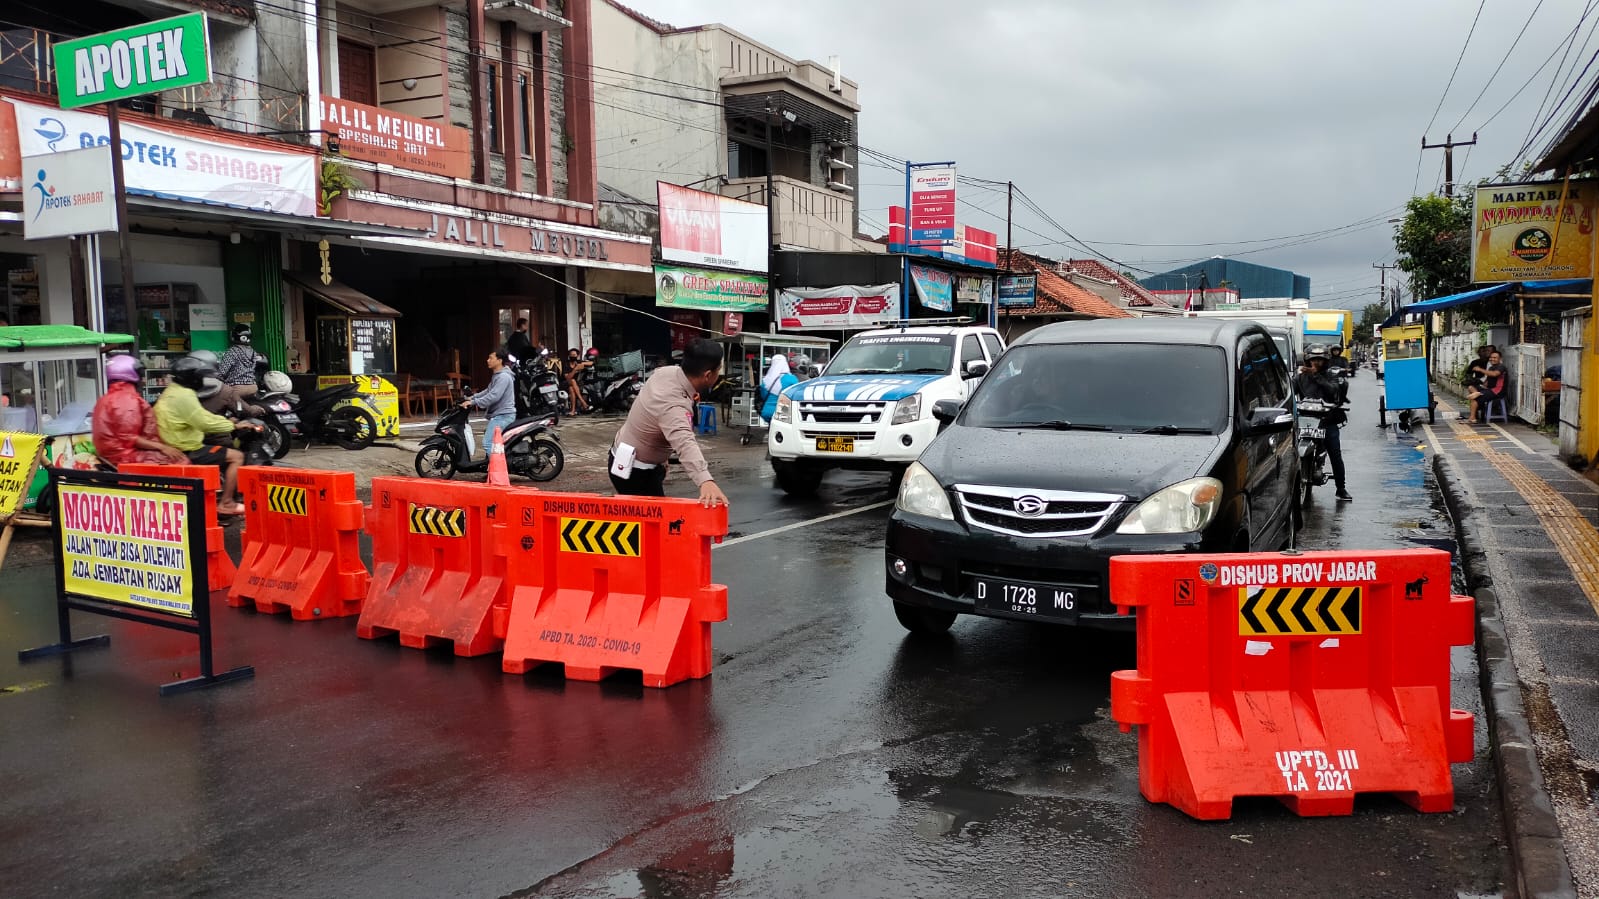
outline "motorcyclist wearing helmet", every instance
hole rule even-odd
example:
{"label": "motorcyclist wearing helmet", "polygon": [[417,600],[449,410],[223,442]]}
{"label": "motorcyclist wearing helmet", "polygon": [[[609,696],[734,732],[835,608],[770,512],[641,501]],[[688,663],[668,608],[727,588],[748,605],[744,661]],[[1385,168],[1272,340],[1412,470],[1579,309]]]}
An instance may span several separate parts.
{"label": "motorcyclist wearing helmet", "polygon": [[256,394],[256,362],[259,355],[252,345],[252,330],[249,324],[239,323],[232,328],[232,343],[222,356],[218,365],[221,373],[216,377],[225,385],[236,388],[233,393],[240,398],[246,399]]}
{"label": "motorcyclist wearing helmet", "polygon": [[568,351],[566,363],[565,380],[570,401],[568,414],[574,416],[591,411],[578,381],[584,372],[593,367],[594,359],[598,354],[596,350],[590,349],[591,357],[585,358],[577,347],[572,347]]}
{"label": "motorcyclist wearing helmet", "polygon": [[[1329,354],[1327,346],[1318,344],[1308,347],[1299,372],[1294,379],[1294,393],[1299,398],[1321,400],[1329,404],[1343,404],[1347,398],[1347,387],[1327,372]],[[1327,451],[1335,482],[1337,499],[1343,501],[1353,500],[1346,487],[1346,472],[1341,450],[1341,440],[1338,426],[1347,420],[1347,414],[1340,409],[1328,413],[1321,418],[1325,435],[1323,445]]]}
{"label": "motorcyclist wearing helmet", "polygon": [[245,507],[235,500],[237,473],[244,456],[239,450],[219,445],[217,439],[230,437],[237,426],[231,420],[204,410],[196,392],[203,388],[206,377],[217,378],[217,367],[205,358],[191,354],[175,360],[170,370],[170,382],[155,405],[155,417],[162,440],[185,453],[192,464],[217,466],[223,470],[223,487],[217,506],[218,515],[242,515]]}
{"label": "motorcyclist wearing helmet", "polygon": [[136,356],[125,354],[109,356],[104,366],[109,389],[96,403],[92,415],[92,437],[96,454],[102,460],[114,466],[139,463],[184,463],[188,459],[182,451],[161,441],[152,407],[144,399],[139,390],[145,374],[144,367]]}

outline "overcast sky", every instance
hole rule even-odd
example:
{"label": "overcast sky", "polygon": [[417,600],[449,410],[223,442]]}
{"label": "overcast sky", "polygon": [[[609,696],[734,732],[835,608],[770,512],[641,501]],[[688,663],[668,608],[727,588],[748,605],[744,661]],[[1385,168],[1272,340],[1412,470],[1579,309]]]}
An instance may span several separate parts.
{"label": "overcast sky", "polygon": [[[1443,151],[1419,148],[1424,129],[1430,143],[1479,131],[1479,145],[1455,151],[1456,181],[1486,177],[1516,159],[1529,133],[1573,82],[1572,106],[1599,72],[1599,63],[1578,79],[1599,48],[1586,42],[1599,22],[1599,1],[1579,28],[1588,0],[1487,0],[1467,45],[1478,3],[1471,0],[979,0],[808,0],[799,4],[737,0],[633,0],[630,6],[678,27],[720,22],[795,58],[842,57],[844,74],[861,85],[860,144],[904,159],[958,161],[962,174],[1013,182],[1070,233],[1130,267],[1159,271],[1218,253],[1309,274],[1315,304],[1357,308],[1378,298],[1376,262],[1393,262],[1390,219],[1413,193],[1441,190]],[[902,201],[902,177],[881,167],[861,169],[863,230],[881,234],[889,203]],[[1004,196],[963,185],[961,198],[999,213],[997,218],[961,204],[962,222],[1004,233]],[[1065,240],[1059,229],[1018,207],[1016,245]],[[1359,222],[1368,224],[1290,248],[1265,239],[1337,228]],[[1537,156],[1567,117],[1563,112],[1523,155]],[[1085,256],[1080,247],[1037,246],[1046,256]],[[1490,78],[1526,23],[1527,29],[1497,75]],[[1444,89],[1464,45],[1464,56],[1447,96]]]}

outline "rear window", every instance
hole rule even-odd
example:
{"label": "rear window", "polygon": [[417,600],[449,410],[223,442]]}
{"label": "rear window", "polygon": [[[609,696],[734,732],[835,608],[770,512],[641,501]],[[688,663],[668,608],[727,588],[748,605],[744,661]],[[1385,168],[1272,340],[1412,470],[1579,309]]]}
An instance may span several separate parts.
{"label": "rear window", "polygon": [[1218,433],[1228,421],[1230,379],[1224,351],[1214,346],[1142,344],[1037,344],[1010,349],[1003,362],[990,374],[968,404],[962,423],[967,426],[994,428],[1035,426],[1065,422],[1075,427],[1135,431],[1164,427]]}
{"label": "rear window", "polygon": [[955,338],[951,335],[893,334],[895,335],[857,336],[843,347],[827,369],[827,375],[872,374],[948,374],[955,351]]}

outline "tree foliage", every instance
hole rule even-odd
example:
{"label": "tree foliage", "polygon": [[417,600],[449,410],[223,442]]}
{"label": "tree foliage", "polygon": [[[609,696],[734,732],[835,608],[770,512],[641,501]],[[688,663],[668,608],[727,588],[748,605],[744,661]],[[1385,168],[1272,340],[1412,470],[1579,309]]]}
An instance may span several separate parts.
{"label": "tree foliage", "polygon": [[1409,274],[1411,290],[1417,300],[1425,300],[1460,292],[1471,287],[1469,262],[1470,254],[1471,204],[1470,197],[1445,198],[1434,195],[1410,198],[1405,215],[1394,236],[1398,268]]}
{"label": "tree foliage", "polygon": [[1373,303],[1365,306],[1362,311],[1355,330],[1357,341],[1366,342],[1373,340],[1374,328],[1382,323],[1390,313],[1389,307],[1383,303]]}

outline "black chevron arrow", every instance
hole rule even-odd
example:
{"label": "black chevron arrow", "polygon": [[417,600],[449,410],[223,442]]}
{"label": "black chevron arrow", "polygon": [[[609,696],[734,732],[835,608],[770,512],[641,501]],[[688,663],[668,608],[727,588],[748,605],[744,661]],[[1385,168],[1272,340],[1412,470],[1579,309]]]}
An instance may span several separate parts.
{"label": "black chevron arrow", "polygon": [[1302,589],[1289,592],[1288,605],[1288,610],[1300,626],[1301,630],[1307,633],[1315,633],[1319,630],[1306,615],[1306,607],[1313,593],[1313,590]]}
{"label": "black chevron arrow", "polygon": [[1285,634],[1291,631],[1287,622],[1282,616],[1282,602],[1288,591],[1278,590],[1266,590],[1262,593],[1270,597],[1265,603],[1266,614],[1275,626],[1275,633]]}
{"label": "black chevron arrow", "polygon": [[1260,605],[1265,600],[1265,592],[1263,591],[1247,597],[1243,605],[1242,613],[1246,621],[1248,621],[1253,633],[1258,634],[1265,633],[1267,629],[1259,617]]}
{"label": "black chevron arrow", "polygon": [[631,551],[631,555],[636,556],[640,555],[641,551],[640,546],[640,539],[641,527],[639,523],[635,522],[624,525],[624,532],[622,538],[626,543],[626,545]]}

